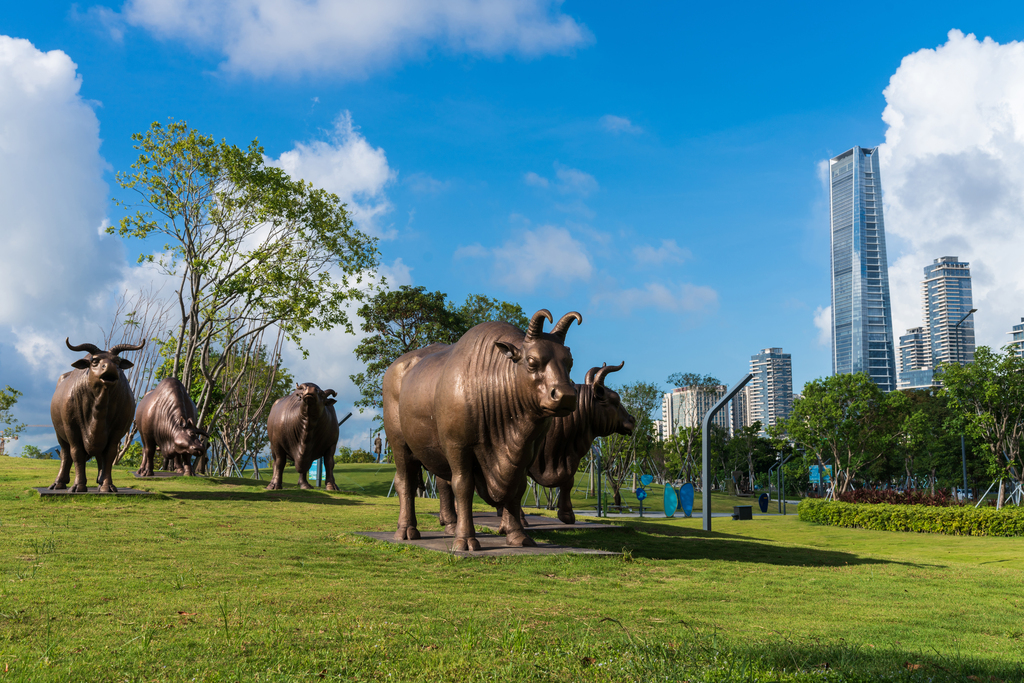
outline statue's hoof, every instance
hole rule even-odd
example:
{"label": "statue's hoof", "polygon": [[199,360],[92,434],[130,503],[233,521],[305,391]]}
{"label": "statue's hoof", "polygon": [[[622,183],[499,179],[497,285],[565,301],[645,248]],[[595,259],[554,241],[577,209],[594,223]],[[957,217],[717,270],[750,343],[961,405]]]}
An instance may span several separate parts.
{"label": "statue's hoof", "polygon": [[560,512],[557,516],[560,521],[564,524],[571,525],[575,524],[576,520],[575,515],[573,511],[568,511],[570,512],[564,513]]}
{"label": "statue's hoof", "polygon": [[325,487],[327,491],[339,491],[339,489],[336,484],[332,482],[328,482]]}
{"label": "statue's hoof", "polygon": [[315,488],[311,485],[307,483],[300,483],[300,489],[307,490],[308,490]]}
{"label": "statue's hoof", "polygon": [[420,533],[416,527],[398,527],[394,536],[394,540],[416,540],[420,539]]}
{"label": "statue's hoof", "polygon": [[275,490],[279,490],[283,487],[280,483],[272,482],[264,489],[268,491]]}
{"label": "statue's hoof", "polygon": [[118,489],[112,484],[107,485],[101,485],[99,488],[99,492],[104,493],[117,493]]}
{"label": "statue's hoof", "polygon": [[466,552],[479,551],[481,548],[479,541],[475,538],[468,538],[464,539],[456,539],[453,545],[453,550],[455,551]]}
{"label": "statue's hoof", "polygon": [[81,492],[87,492],[88,488],[87,485],[81,485],[76,483],[71,487],[70,492],[74,493]]}
{"label": "statue's hoof", "polygon": [[522,531],[515,531],[507,535],[506,540],[507,545],[513,547],[536,547],[536,542]]}
{"label": "statue's hoof", "polygon": [[66,490],[67,488],[66,483],[57,481],[50,485],[49,488],[51,490]]}

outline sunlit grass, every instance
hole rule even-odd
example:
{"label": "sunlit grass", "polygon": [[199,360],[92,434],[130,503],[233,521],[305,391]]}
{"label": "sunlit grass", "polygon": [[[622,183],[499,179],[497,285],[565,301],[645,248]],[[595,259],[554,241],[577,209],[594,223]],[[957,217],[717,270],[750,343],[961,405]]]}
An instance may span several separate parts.
{"label": "sunlit grass", "polygon": [[[56,463],[1,458],[0,463],[0,680],[589,680],[602,681],[921,680],[1024,680],[1024,632],[1019,622],[1024,556],[1020,540],[887,533],[806,525],[791,514],[740,522],[718,517],[710,534],[701,530],[700,519],[628,520],[625,530],[534,532],[537,539],[611,550],[615,557],[562,556],[467,559],[368,539],[352,532],[394,530],[398,500],[385,497],[394,470],[376,465],[338,466],[339,493],[299,491],[292,472],[283,491],[264,492],[266,480],[179,478],[139,482],[120,472],[114,482],[158,492],[146,498],[84,496],[41,500],[31,488],[52,482]],[[439,529],[436,499],[417,499],[421,529]],[[714,497],[714,507],[730,511],[734,500]]]}

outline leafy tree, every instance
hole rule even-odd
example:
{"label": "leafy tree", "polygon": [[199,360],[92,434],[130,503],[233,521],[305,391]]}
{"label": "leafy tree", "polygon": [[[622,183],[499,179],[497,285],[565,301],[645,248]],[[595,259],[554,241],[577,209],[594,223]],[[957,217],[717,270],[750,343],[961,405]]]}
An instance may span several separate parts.
{"label": "leafy tree", "polygon": [[803,398],[796,400],[790,418],[778,426],[793,439],[805,447],[807,456],[813,458],[823,469],[827,460],[833,464],[833,496],[848,491],[856,475],[867,469],[885,456],[890,446],[901,437],[900,426],[904,423],[908,400],[902,392],[893,392],[886,397],[865,373],[852,374],[840,374],[810,382],[804,386]]}
{"label": "leafy tree", "polygon": [[346,446],[340,446],[334,462],[341,464],[360,464],[375,463],[374,455],[363,449],[352,449]]}
{"label": "leafy tree", "polygon": [[759,420],[737,431],[730,440],[726,448],[733,466],[746,466],[751,489],[754,487],[756,472],[763,469],[767,469],[775,456],[771,441],[761,434],[762,430],[762,424]]}
{"label": "leafy tree", "polygon": [[[1024,463],[1022,459],[1021,446],[1024,439],[1024,358],[1017,355],[1014,347],[1007,347],[1001,355],[985,345],[976,349],[973,363],[965,365],[947,364],[940,366],[943,389],[941,393],[947,398],[954,413],[954,425],[971,433],[984,447],[992,476],[1008,477],[1024,487]],[[1001,507],[1005,499],[1005,484],[1001,484],[996,507]]]}
{"label": "leafy tree", "polygon": [[377,240],[355,229],[340,198],[268,165],[261,146],[255,140],[244,150],[191,129],[183,121],[166,124],[154,123],[147,132],[132,135],[140,154],[130,173],[117,173],[119,186],[137,193],[138,203],[119,201],[118,205],[132,212],[108,232],[143,239],[158,235],[167,240],[162,255],[141,255],[177,281],[176,304],[180,318],[171,348],[173,355],[171,374],[179,378],[190,392],[202,377],[202,389],[196,400],[200,423],[205,425],[214,391],[232,359],[257,356],[265,330],[276,328],[301,349],[301,335],[311,330],[340,327],[353,331],[345,307],[365,294],[359,287],[378,265]]}
{"label": "leafy tree", "polygon": [[6,440],[12,440],[17,438],[17,434],[24,430],[25,426],[13,417],[11,413],[11,408],[17,403],[18,398],[22,396],[21,392],[7,385],[5,389],[0,390],[0,455],[3,454],[4,447]]}
{"label": "leafy tree", "polygon": [[413,287],[403,285],[396,290],[379,292],[357,310],[362,322],[359,329],[368,334],[355,349],[356,357],[366,365],[366,370],[349,377],[360,390],[360,399],[354,404],[361,409],[382,407],[382,379],[387,368],[400,356],[410,351],[436,343],[452,344],[474,325],[489,321],[505,321],[523,329],[528,326],[529,320],[519,305],[479,295],[470,295],[464,304],[456,306],[446,300],[446,294],[439,291],[429,293],[423,286]]}
{"label": "leafy tree", "polygon": [[[701,473],[701,458],[696,455],[700,453],[702,436],[700,427],[704,414],[698,414],[698,402],[692,401],[688,412],[682,416],[681,425],[673,435],[676,439],[674,447],[678,452],[682,461],[680,472],[688,483]],[[670,375],[666,380],[669,386],[683,388],[690,387],[701,393],[717,393],[722,382],[714,376],[690,372],[677,372]]]}
{"label": "leafy tree", "polygon": [[45,452],[35,446],[30,444],[25,444],[21,450],[21,457],[26,458],[43,460],[47,459],[51,459],[51,455],[49,452]]}
{"label": "leafy tree", "polygon": [[656,384],[639,381],[615,389],[619,395],[622,405],[635,419],[635,426],[632,436],[613,434],[600,440],[602,457],[601,466],[613,491],[614,503],[617,507],[622,505],[621,488],[626,478],[630,475],[638,472],[657,442],[654,426],[651,414],[657,406],[661,396],[661,390]]}

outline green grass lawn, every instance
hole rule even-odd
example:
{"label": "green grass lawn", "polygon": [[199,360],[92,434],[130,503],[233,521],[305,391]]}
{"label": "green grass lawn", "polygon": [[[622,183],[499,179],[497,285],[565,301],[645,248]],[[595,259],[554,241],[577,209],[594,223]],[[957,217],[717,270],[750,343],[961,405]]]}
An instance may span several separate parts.
{"label": "green grass lawn", "polygon": [[[533,534],[540,540],[611,550],[616,557],[564,556],[469,559],[366,539],[353,531],[393,531],[397,520],[397,499],[385,497],[394,470],[374,464],[337,467],[338,493],[297,490],[293,471],[283,491],[264,492],[265,479],[180,478],[139,482],[119,470],[114,483],[158,492],[146,498],[84,496],[43,500],[30,488],[51,483],[58,463],[0,457],[0,680],[150,681],[437,680],[565,681],[958,681],[1024,681],[1024,544],[1018,539],[901,534],[811,526],[791,515],[760,517],[744,522],[716,518],[713,533],[702,532],[699,519],[622,520],[625,531],[564,531]],[[439,529],[436,499],[417,499],[421,530]],[[728,511],[737,499],[714,496],[713,508]]]}

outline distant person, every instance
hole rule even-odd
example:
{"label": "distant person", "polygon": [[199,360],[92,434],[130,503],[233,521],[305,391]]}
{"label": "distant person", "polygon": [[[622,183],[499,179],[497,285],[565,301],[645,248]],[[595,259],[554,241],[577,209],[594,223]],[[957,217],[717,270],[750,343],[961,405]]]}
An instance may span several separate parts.
{"label": "distant person", "polygon": [[380,463],[381,459],[382,445],[382,441],[378,433],[375,438],[373,447],[375,456],[375,461]]}

